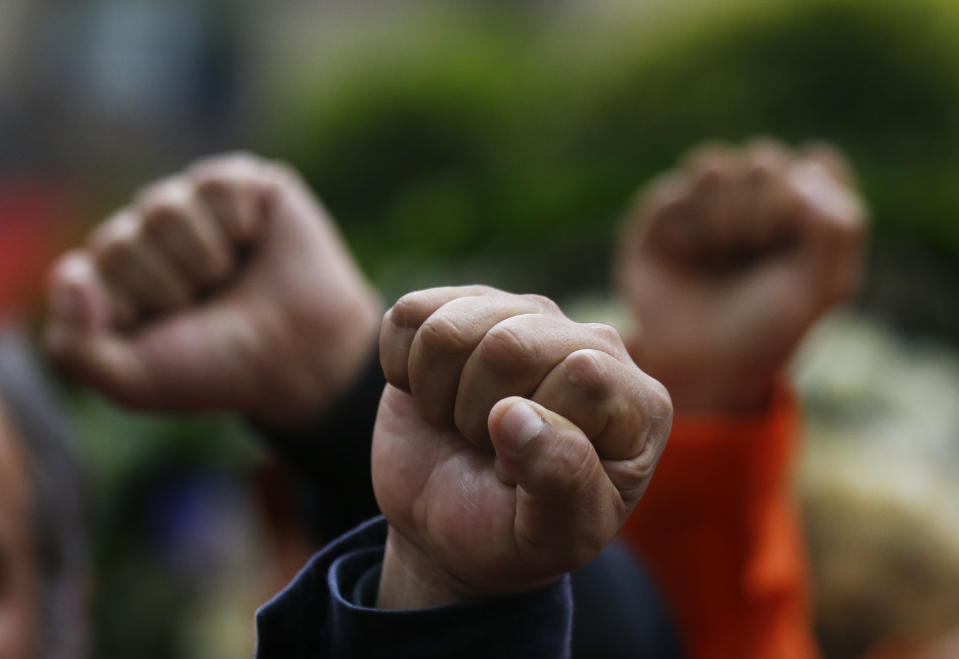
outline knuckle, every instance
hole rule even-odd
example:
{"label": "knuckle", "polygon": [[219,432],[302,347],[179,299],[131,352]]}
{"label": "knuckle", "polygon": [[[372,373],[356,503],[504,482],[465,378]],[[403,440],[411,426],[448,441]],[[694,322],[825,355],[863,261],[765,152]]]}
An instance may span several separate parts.
{"label": "knuckle", "polygon": [[246,165],[258,165],[264,162],[260,156],[250,150],[238,149],[239,150],[229,151],[221,156],[223,163]]}
{"label": "knuckle", "polygon": [[556,302],[545,296],[537,294],[526,294],[521,297],[528,300],[538,307],[544,312],[551,313],[561,313],[560,308]]}
{"label": "knuckle", "polygon": [[190,195],[190,187],[182,177],[174,176],[159,181],[144,188],[136,195],[134,204],[140,212],[147,213],[156,208],[170,207],[175,208],[182,207]]}
{"label": "knuckle", "polygon": [[730,150],[730,145],[723,141],[719,140],[711,140],[692,148],[683,156],[682,161],[689,167],[695,167],[704,163],[709,163],[727,155]]}
{"label": "knuckle", "polygon": [[660,382],[646,375],[646,390],[645,403],[646,411],[645,415],[650,421],[668,425],[672,418],[673,414],[673,406],[670,394],[665,386]]}
{"label": "knuckle", "polygon": [[775,179],[778,169],[776,163],[770,158],[763,157],[763,154],[756,154],[750,160],[747,166],[746,173],[746,180],[748,184],[759,186],[764,186],[769,184]]}
{"label": "knuckle", "polygon": [[423,323],[438,309],[444,305],[464,297],[478,296],[486,293],[488,287],[467,286],[459,287],[439,287],[410,292],[400,297],[394,304],[390,311],[393,323],[403,327],[418,327]]}
{"label": "knuckle", "polygon": [[223,177],[215,176],[207,176],[209,177],[197,178],[195,182],[195,189],[200,199],[207,204],[214,216],[220,211],[220,206],[214,205],[229,198],[231,189],[231,184],[229,180]]}
{"label": "knuckle", "polygon": [[713,194],[721,187],[725,175],[723,171],[717,163],[704,163],[701,169],[694,173],[691,179],[691,183],[689,197],[692,200],[700,200]]}
{"label": "knuckle", "polygon": [[625,346],[620,332],[614,327],[608,324],[602,323],[590,323],[585,325],[599,338],[613,349],[618,351],[625,350]]}
{"label": "knuckle", "polygon": [[484,296],[497,297],[505,295],[513,295],[506,292],[487,285],[479,284],[468,284],[464,285],[447,287],[440,287],[449,290],[455,290],[459,293],[459,297],[476,296]]}
{"label": "knuckle", "polygon": [[217,160],[213,160],[192,166],[188,172],[192,184],[201,192],[226,185],[230,182],[232,173],[234,169],[226,165],[223,161]]}
{"label": "knuckle", "polygon": [[773,215],[775,220],[792,219],[804,214],[806,208],[804,200],[794,181],[786,174],[779,182],[774,194],[769,196],[764,205],[760,210]]}
{"label": "knuckle", "polygon": [[134,261],[134,251],[131,243],[124,241],[117,241],[110,244],[96,255],[96,261],[99,268],[106,276],[111,277],[123,276],[127,267]]}
{"label": "knuckle", "polygon": [[432,314],[420,327],[417,333],[417,339],[426,355],[438,353],[443,354],[456,354],[469,351],[472,343],[469,334],[451,318],[444,314]]}
{"label": "knuckle", "polygon": [[534,337],[513,326],[508,319],[491,328],[481,342],[479,347],[480,357],[485,366],[496,371],[509,372],[521,372],[528,369],[536,363],[539,357],[539,350]]}
{"label": "knuckle", "polygon": [[280,160],[269,161],[269,166],[274,176],[279,182],[297,184],[306,184],[299,171],[288,162]]}
{"label": "knuckle", "polygon": [[430,309],[427,296],[427,291],[416,291],[404,295],[395,302],[389,313],[389,317],[393,324],[402,327],[418,327],[428,316]]}
{"label": "knuckle", "polygon": [[615,483],[625,499],[634,501],[639,500],[646,489],[654,473],[658,458],[658,451],[644,451],[639,456],[620,463],[615,474]]}
{"label": "knuckle", "polygon": [[729,188],[735,183],[734,171],[732,167],[720,162],[715,162],[705,166],[694,175],[690,197],[693,201],[700,203],[714,198],[722,199],[724,195],[728,195]]}
{"label": "knuckle", "polygon": [[645,487],[652,476],[659,458],[668,440],[671,421],[671,413],[664,416],[651,414],[642,418],[641,426],[636,428],[636,446],[639,450],[634,456],[624,462],[617,481],[625,490],[638,491]]}
{"label": "knuckle", "polygon": [[645,189],[650,206],[658,209],[666,207],[672,207],[689,199],[692,191],[691,186],[690,173],[683,170],[672,170],[659,177]]}
{"label": "knuckle", "polygon": [[201,177],[219,174],[226,170],[231,170],[237,167],[244,167],[262,163],[260,157],[250,151],[238,150],[199,159],[188,167],[190,173]]}
{"label": "knuckle", "polygon": [[265,163],[263,159],[253,153],[244,151],[238,151],[201,160],[196,162],[188,168],[187,173],[190,180],[202,194],[219,193],[225,188],[247,180],[250,174],[261,170]]}
{"label": "knuckle", "polygon": [[743,152],[746,158],[752,162],[774,160],[784,160],[789,157],[789,149],[786,144],[777,138],[766,135],[762,135],[751,139],[744,144]]}
{"label": "knuckle", "polygon": [[121,220],[111,224],[95,237],[91,245],[91,250],[95,260],[102,267],[112,267],[133,257],[136,243],[141,236],[136,222],[121,217]]}
{"label": "knuckle", "polygon": [[144,233],[154,237],[162,237],[167,235],[178,227],[182,221],[182,215],[183,209],[169,204],[159,204],[151,207],[143,212],[143,216],[142,224]]}
{"label": "knuckle", "polygon": [[592,397],[597,398],[606,396],[610,391],[609,372],[602,353],[596,350],[588,349],[582,349],[574,352],[567,356],[565,360],[568,381],[579,389],[587,393]]}

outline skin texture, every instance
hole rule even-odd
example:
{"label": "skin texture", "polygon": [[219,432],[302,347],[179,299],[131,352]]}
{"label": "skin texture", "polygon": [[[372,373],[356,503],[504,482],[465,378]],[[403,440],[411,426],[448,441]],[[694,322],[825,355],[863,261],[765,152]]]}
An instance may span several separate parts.
{"label": "skin texture", "polygon": [[39,575],[30,517],[32,488],[21,440],[11,423],[0,400],[0,656],[4,659],[30,659],[36,656],[39,604],[37,597],[39,590]]}
{"label": "skin texture", "polygon": [[50,354],[60,366],[82,382],[131,408],[154,411],[230,410],[276,425],[293,424],[323,412],[361,369],[378,330],[381,307],[376,295],[353,263],[333,223],[301,179],[285,165],[244,154],[206,159],[141,191],[128,206],[104,221],[81,248],[61,257],[50,274],[50,315],[45,339]]}
{"label": "skin texture", "polygon": [[417,608],[534,588],[588,562],[610,541],[644,492],[664,447],[671,423],[672,407],[664,387],[634,366],[617,332],[606,325],[573,323],[548,299],[476,286],[425,290],[402,297],[385,317],[380,336],[381,361],[389,383],[381,400],[373,441],[373,479],[377,499],[390,524],[378,602],[381,608]]}
{"label": "skin texture", "polygon": [[676,169],[659,177],[641,192],[623,227],[614,273],[617,287],[641,329],[627,341],[636,363],[667,386],[679,413],[749,412],[765,405],[772,382],[806,330],[827,310],[856,293],[860,285],[866,214],[846,164],[836,151],[825,145],[811,145],[795,152],[775,141],[760,138],[741,148],[710,144],[693,151]]}

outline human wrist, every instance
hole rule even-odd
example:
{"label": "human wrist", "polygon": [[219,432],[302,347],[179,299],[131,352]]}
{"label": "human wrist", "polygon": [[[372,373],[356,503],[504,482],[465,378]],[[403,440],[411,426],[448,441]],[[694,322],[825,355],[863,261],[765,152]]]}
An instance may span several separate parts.
{"label": "human wrist", "polygon": [[322,371],[312,398],[307,398],[291,420],[314,418],[325,413],[345,395],[363,374],[372,357],[378,363],[378,340],[384,305],[377,295],[365,287],[362,292],[356,294],[354,303],[337,321],[333,333],[323,340],[324,346],[319,347],[317,337],[308,337],[304,343],[326,351],[317,361],[317,369]]}
{"label": "human wrist", "polygon": [[696,382],[684,382],[671,387],[666,383],[667,389],[670,393],[677,416],[701,416],[705,415],[742,417],[760,414],[768,408],[773,389],[773,377],[748,379],[732,374],[727,377],[703,380]]}
{"label": "human wrist", "polygon": [[376,606],[380,609],[423,609],[449,605],[476,599],[466,594],[466,588],[390,524],[387,536]]}
{"label": "human wrist", "polygon": [[775,371],[745,367],[739,368],[729,364],[710,363],[699,360],[682,362],[670,358],[669,351],[664,355],[648,350],[643,350],[636,340],[630,342],[629,351],[635,363],[647,373],[661,382],[669,393],[677,416],[700,416],[704,415],[745,416],[760,414],[768,407],[777,377]]}
{"label": "human wrist", "polygon": [[[315,357],[302,353],[298,360],[311,365],[315,377],[301,379],[299,383],[289,383],[275,388],[285,392],[279,405],[275,393],[264,397],[251,409],[247,411],[247,417],[256,425],[265,429],[286,433],[311,425],[321,418],[362,379],[371,361],[378,361],[377,339],[383,311],[381,300],[373,293],[365,291],[354,306],[338,320],[333,333],[322,338],[324,354]],[[301,337],[300,342],[305,346],[314,346],[319,342],[316,337]],[[289,371],[298,371],[303,367],[298,363],[295,368],[283,369]]]}

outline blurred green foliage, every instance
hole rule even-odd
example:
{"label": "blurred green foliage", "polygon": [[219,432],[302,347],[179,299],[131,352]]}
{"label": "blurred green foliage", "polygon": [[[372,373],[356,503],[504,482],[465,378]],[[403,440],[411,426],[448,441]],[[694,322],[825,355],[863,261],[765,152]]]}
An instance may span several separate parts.
{"label": "blurred green foliage", "polygon": [[288,74],[262,140],[267,151],[288,159],[303,171],[337,217],[367,270],[389,293],[399,293],[426,268],[468,278],[474,271],[462,265],[484,263],[514,285],[555,293],[604,284],[609,242],[618,217],[639,185],[703,139],[739,140],[763,132],[794,143],[814,138],[833,141],[849,153],[859,173],[880,237],[914,239],[959,254],[959,184],[959,13],[959,7],[947,0],[734,0],[718,3],[688,1],[640,4],[642,9],[603,24],[587,22],[582,14],[550,21],[517,9],[479,15],[440,13],[412,19],[395,38],[380,33],[373,44],[360,40],[331,61],[300,52],[302,66]]}
{"label": "blurred green foliage", "polygon": [[[240,420],[222,415],[200,415],[189,417],[160,417],[124,412],[91,393],[70,387],[63,392],[69,401],[78,435],[88,482],[95,485],[88,490],[96,585],[93,591],[93,657],[138,657],[145,659],[162,659],[181,656],[187,627],[184,609],[195,602],[212,583],[179,579],[169,565],[156,530],[159,517],[176,514],[170,494],[185,479],[198,474],[215,484],[217,478],[239,481],[259,456],[260,447]],[[211,522],[211,534],[217,530]]]}

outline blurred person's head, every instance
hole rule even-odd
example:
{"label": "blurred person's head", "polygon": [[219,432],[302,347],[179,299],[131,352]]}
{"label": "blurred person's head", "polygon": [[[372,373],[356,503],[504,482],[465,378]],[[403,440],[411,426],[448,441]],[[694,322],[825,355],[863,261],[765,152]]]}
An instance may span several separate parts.
{"label": "blurred person's head", "polygon": [[4,659],[75,659],[84,653],[86,630],[85,599],[87,558],[83,508],[80,495],[80,475],[65,420],[24,339],[19,334],[0,328],[0,656]]}

